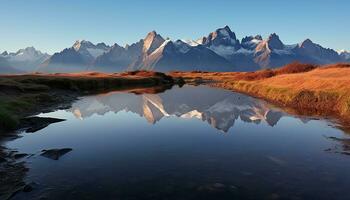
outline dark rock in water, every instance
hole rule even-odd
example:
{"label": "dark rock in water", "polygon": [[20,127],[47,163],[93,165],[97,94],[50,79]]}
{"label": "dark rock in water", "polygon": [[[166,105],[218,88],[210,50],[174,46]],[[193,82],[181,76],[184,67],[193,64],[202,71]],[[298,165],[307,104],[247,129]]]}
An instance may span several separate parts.
{"label": "dark rock in water", "polygon": [[61,122],[66,120],[64,119],[51,118],[43,117],[32,117],[28,118],[25,118],[21,120],[20,125],[21,128],[25,128],[26,130],[26,132],[31,133],[38,131],[48,126],[53,123],[56,123]]}
{"label": "dark rock in water", "polygon": [[25,166],[23,162],[17,162],[12,158],[14,157],[5,157],[7,158],[6,163],[0,165],[0,199],[10,199],[18,193],[22,191],[24,191],[23,190],[25,186],[24,179],[28,170]]}
{"label": "dark rock in water", "polygon": [[0,163],[8,161],[6,159],[0,156]]}
{"label": "dark rock in water", "polygon": [[23,192],[31,192],[33,189],[33,187],[29,184],[25,185],[23,188]]}
{"label": "dark rock in water", "polygon": [[28,156],[28,154],[24,153],[17,153],[19,154],[15,154],[13,157],[16,159],[18,159]]}
{"label": "dark rock in water", "polygon": [[[350,138],[339,138],[332,136],[331,137],[327,137],[327,138],[337,142],[338,142],[340,143],[336,145],[334,149],[330,149],[332,150],[336,153],[340,153],[344,155],[350,155]],[[338,149],[342,149],[343,150],[339,152]]]}
{"label": "dark rock in water", "polygon": [[61,149],[54,149],[46,150],[42,150],[43,153],[40,155],[54,160],[58,160],[60,157],[69,152],[73,150],[70,148],[63,148]]}

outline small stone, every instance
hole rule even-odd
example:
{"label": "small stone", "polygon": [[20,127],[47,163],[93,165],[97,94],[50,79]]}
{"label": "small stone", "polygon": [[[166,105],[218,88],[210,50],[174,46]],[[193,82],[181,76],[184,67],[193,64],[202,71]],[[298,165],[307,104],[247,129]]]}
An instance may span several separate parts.
{"label": "small stone", "polygon": [[57,160],[62,156],[71,151],[73,150],[70,148],[63,148],[61,149],[54,149],[46,150],[42,150],[43,153],[40,155],[46,157],[50,159]]}
{"label": "small stone", "polygon": [[2,157],[0,157],[0,158],[0,163],[8,161],[4,158]]}
{"label": "small stone", "polygon": [[27,156],[29,154],[23,153],[17,153],[19,154],[15,154],[14,157],[15,159],[19,159]]}
{"label": "small stone", "polygon": [[34,189],[33,188],[30,184],[28,184],[24,186],[23,191],[24,192],[30,192]]}

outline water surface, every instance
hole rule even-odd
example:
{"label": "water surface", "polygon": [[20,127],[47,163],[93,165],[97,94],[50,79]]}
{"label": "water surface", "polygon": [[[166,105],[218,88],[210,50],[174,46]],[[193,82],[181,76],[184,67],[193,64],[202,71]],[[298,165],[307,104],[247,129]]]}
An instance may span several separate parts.
{"label": "water surface", "polygon": [[[342,153],[345,144],[329,137],[346,138],[347,134],[336,128],[328,121],[288,115],[282,110],[257,99],[245,95],[224,90],[211,88],[204,86],[185,86],[181,88],[176,87],[159,94],[138,94],[119,92],[84,97],[73,103],[70,109],[57,111],[39,115],[65,119],[66,121],[54,124],[34,133],[21,133],[22,137],[7,143],[6,147],[26,153],[35,155],[24,160],[29,169],[26,181],[35,183],[34,191],[27,193],[19,193],[14,199],[36,199],[40,198],[55,199],[328,199],[350,199],[350,157]],[[72,150],[55,161],[40,155],[42,149],[71,148]]]}

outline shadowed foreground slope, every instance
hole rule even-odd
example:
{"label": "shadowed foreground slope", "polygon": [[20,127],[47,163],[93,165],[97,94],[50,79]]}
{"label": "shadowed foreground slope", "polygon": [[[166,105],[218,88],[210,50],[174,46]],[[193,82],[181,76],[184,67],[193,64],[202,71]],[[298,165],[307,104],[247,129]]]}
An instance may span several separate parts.
{"label": "shadowed foreground slope", "polygon": [[19,121],[24,117],[40,112],[44,112],[50,110],[62,107],[69,106],[71,101],[77,97],[83,95],[112,90],[127,90],[133,88],[143,88],[159,86],[163,88],[168,88],[177,83],[181,83],[180,79],[175,79],[162,73],[141,71],[121,73],[107,74],[93,72],[74,74],[36,74],[0,76],[0,132],[17,128],[21,124],[26,124]]}

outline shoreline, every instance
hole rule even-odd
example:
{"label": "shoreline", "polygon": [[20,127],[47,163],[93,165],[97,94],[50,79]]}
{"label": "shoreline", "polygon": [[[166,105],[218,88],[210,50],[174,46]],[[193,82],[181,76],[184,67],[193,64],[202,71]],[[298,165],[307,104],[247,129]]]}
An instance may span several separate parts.
{"label": "shoreline", "polygon": [[334,118],[345,128],[350,126],[350,64],[340,64],[320,67],[302,64],[293,64],[274,70],[265,70],[254,72],[173,72],[169,75],[176,77],[181,77],[189,84],[202,84],[246,94],[258,98],[263,99],[284,109],[289,110],[292,114],[314,116],[324,118]]}
{"label": "shoreline", "polygon": [[[0,180],[0,190],[4,192],[5,197],[10,198],[18,192],[23,192],[32,190],[33,183],[27,183],[24,178],[28,169],[23,162],[18,162],[18,158],[22,155],[14,150],[4,148],[3,143],[6,136],[10,140],[18,136],[18,130],[31,131],[36,131],[46,127],[50,124],[60,121],[61,119],[29,117],[42,112],[48,112],[59,109],[69,108],[72,102],[81,96],[91,95],[101,93],[115,91],[124,91],[137,94],[162,92],[177,84],[181,86],[185,83],[198,85],[202,84],[210,86],[229,90],[246,94],[255,97],[263,99],[281,108],[287,112],[299,115],[304,115],[340,119],[344,120],[340,128],[346,132],[350,132],[347,126],[350,118],[343,118],[335,112],[327,112],[311,106],[318,104],[289,104],[282,98],[289,90],[278,88],[268,88],[270,93],[280,93],[279,98],[274,99],[273,96],[266,95],[266,91],[262,88],[267,87],[265,81],[270,81],[273,77],[280,85],[280,76],[289,76],[290,74],[277,75],[272,77],[259,78],[258,80],[245,80],[248,73],[234,72],[227,73],[211,72],[175,72],[168,75],[161,73],[140,71],[142,72],[131,72],[111,74],[89,73],[80,75],[74,74],[37,74],[6,76],[0,76],[0,119],[0,126],[4,121],[1,115],[6,115],[13,118],[15,124],[1,134],[0,128],[0,170],[4,174],[4,178],[2,182]],[[296,96],[291,96],[290,100],[298,101],[297,94],[304,90],[287,94]],[[307,102],[313,102],[312,98],[318,97],[314,95],[305,95]],[[293,73],[291,75],[309,73],[320,69],[313,69],[307,72]],[[319,105],[323,105],[325,101],[316,101]],[[333,98],[327,99],[321,99],[335,102]],[[345,88],[345,94],[350,94],[346,92],[350,87]],[[299,113],[300,109],[300,105],[303,111]],[[350,114],[349,111],[344,114]],[[5,108],[5,112],[1,110]],[[305,105],[309,106],[310,110]]]}
{"label": "shoreline", "polygon": [[[80,96],[112,91],[117,90],[121,91],[125,90],[153,88],[145,92],[155,92],[168,89],[177,84],[180,85],[185,84],[181,78],[174,78],[163,73],[153,72],[138,71],[136,72],[131,72],[108,74],[98,73],[94,72],[81,74],[36,74],[14,75],[6,75],[0,76],[0,136],[5,133],[14,131],[21,128],[28,128],[20,126],[27,117],[34,115],[40,112],[47,112],[57,109],[69,107],[71,102],[75,100]],[[137,91],[131,91],[137,93]]]}
{"label": "shoreline", "polygon": [[72,102],[83,96],[113,91],[124,91],[137,94],[144,93],[156,93],[164,91],[171,88],[175,85],[183,86],[184,82],[181,78],[174,78],[162,73],[141,71],[139,72],[131,72],[112,74],[90,73],[81,75],[69,74],[37,74],[15,75],[0,75],[0,172],[2,176],[0,183],[0,194],[1,198],[9,199],[19,192],[31,192],[34,183],[26,183],[24,178],[28,169],[23,161],[19,161],[22,157],[31,156],[18,153],[16,150],[8,149],[3,146],[5,142],[17,138],[19,131],[34,132],[44,128],[53,123],[64,121],[64,119],[60,119],[39,117],[35,117],[36,114],[48,112],[60,109],[65,109],[70,107]]}

